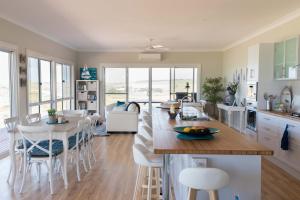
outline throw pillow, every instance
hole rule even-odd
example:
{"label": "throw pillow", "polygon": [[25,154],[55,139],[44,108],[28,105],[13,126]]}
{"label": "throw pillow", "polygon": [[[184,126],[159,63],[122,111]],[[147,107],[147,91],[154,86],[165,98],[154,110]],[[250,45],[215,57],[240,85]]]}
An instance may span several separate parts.
{"label": "throw pillow", "polygon": [[125,102],[119,101],[117,101],[116,106],[124,106],[125,104]]}
{"label": "throw pillow", "polygon": [[127,106],[125,110],[131,112],[136,112],[140,113],[140,107],[138,103],[134,102],[130,102]]}

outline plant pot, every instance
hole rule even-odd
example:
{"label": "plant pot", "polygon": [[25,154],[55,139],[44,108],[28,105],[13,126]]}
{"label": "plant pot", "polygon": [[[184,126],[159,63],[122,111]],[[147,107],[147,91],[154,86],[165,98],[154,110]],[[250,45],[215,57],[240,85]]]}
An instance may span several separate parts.
{"label": "plant pot", "polygon": [[56,123],[56,116],[48,116],[48,122],[51,123]]}

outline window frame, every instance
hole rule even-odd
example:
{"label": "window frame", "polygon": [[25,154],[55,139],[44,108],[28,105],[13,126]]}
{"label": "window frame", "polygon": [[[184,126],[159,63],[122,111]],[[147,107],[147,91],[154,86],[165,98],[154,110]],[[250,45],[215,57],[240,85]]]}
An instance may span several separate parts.
{"label": "window frame", "polygon": [[[54,66],[55,76],[55,93],[53,103],[54,104],[56,109],[58,110],[58,103],[61,102],[62,106],[61,111],[64,110],[68,110],[72,108],[72,99],[74,99],[74,97],[72,97],[72,66],[69,64],[65,64],[61,62],[55,62],[55,68]],[[57,65],[61,65],[61,72],[62,86],[61,84],[62,90],[62,96],[61,98],[57,98],[58,91],[57,90]],[[69,81],[70,87],[69,96],[65,96],[64,83],[65,85],[66,81],[64,77],[64,67],[70,68],[69,69]],[[69,101],[69,108],[65,108],[64,105],[64,101]]]}

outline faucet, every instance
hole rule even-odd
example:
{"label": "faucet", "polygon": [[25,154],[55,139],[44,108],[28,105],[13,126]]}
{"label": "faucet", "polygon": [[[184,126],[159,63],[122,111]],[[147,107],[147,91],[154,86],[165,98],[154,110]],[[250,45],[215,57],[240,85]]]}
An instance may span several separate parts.
{"label": "faucet", "polygon": [[186,99],[190,98],[193,103],[194,100],[192,96],[187,96],[189,95],[185,96],[181,99],[181,107],[180,105],[181,108],[180,117],[183,117],[183,101]]}

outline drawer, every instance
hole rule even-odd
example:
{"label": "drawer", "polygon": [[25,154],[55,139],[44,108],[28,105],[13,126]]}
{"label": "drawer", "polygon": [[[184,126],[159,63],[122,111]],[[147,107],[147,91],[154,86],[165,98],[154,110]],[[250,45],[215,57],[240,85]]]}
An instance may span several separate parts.
{"label": "drawer", "polygon": [[78,101],[86,101],[87,99],[87,92],[85,92],[81,91],[83,92],[79,92],[78,91],[77,96]]}
{"label": "drawer", "polygon": [[97,89],[97,82],[95,81],[89,81],[87,84],[87,89],[90,91],[96,91]]}
{"label": "drawer", "polygon": [[280,149],[278,152],[278,158],[282,161],[284,162],[291,167],[299,171],[300,171],[300,145],[291,141],[290,141],[289,145],[289,149],[290,150],[286,151]]}
{"label": "drawer", "polygon": [[280,131],[281,135],[282,135],[285,129],[287,123],[288,126],[289,138],[290,141],[299,145],[300,145],[300,124],[298,123],[288,121],[284,121],[286,122],[285,125],[280,128]]}
{"label": "drawer", "polygon": [[273,150],[275,155],[277,153],[274,151],[278,150],[279,146],[279,140],[280,142],[278,134],[274,133],[264,132],[266,131],[260,131],[258,134],[258,142],[263,145]]}
{"label": "drawer", "polygon": [[97,101],[88,101],[87,105],[87,109],[90,110],[97,110]]}

